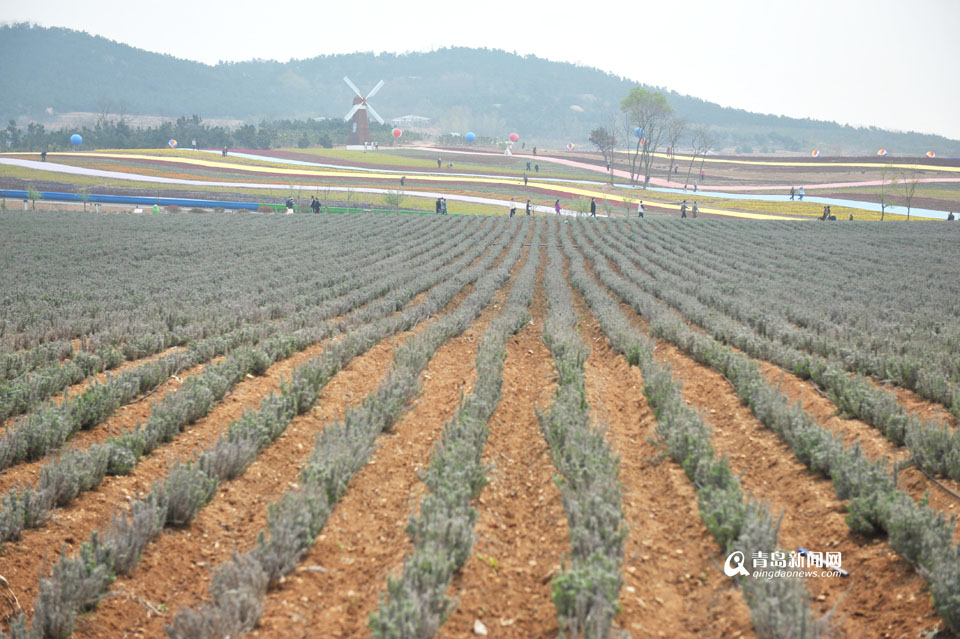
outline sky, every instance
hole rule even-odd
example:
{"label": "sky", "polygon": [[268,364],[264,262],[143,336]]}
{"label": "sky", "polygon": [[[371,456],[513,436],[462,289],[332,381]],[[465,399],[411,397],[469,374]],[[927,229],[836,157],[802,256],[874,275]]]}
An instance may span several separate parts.
{"label": "sky", "polygon": [[329,0],[310,3],[287,0],[158,0],[0,0],[0,23],[25,22],[76,29],[147,50],[211,64],[260,58],[284,61],[334,53],[427,51],[450,46],[487,47],[594,67],[636,81],[749,111],[836,121],[845,124],[934,133],[960,140],[960,36],[960,0],[686,0],[682,3],[644,0],[609,0],[597,4],[572,0],[488,0],[472,3],[461,0]]}

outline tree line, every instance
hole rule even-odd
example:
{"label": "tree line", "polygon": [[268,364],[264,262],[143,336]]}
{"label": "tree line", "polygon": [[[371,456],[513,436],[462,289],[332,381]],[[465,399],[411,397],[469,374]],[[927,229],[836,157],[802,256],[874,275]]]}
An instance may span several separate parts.
{"label": "tree line", "polygon": [[[70,137],[75,133],[81,135],[83,149],[118,148],[167,148],[169,140],[176,140],[180,147],[188,148],[195,139],[199,146],[207,148],[229,148],[268,149],[282,147],[325,147],[346,144],[350,124],[340,119],[315,119],[262,121],[258,125],[246,124],[234,129],[206,124],[200,115],[185,116],[150,127],[132,126],[125,116],[100,115],[94,124],[70,128],[49,129],[34,121],[21,128],[15,120],[9,120],[7,128],[0,130],[0,148],[6,151],[48,152],[63,151],[72,148]],[[371,122],[370,128],[373,141],[385,146],[393,143],[392,126]],[[417,134],[405,132],[406,139],[417,138]]]}

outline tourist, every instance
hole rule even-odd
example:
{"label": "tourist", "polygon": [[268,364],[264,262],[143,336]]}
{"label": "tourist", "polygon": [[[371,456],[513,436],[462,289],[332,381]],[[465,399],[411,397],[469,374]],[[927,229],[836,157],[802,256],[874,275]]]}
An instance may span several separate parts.
{"label": "tourist", "polygon": [[561,206],[558,198],[555,203],[555,209],[556,215],[560,216],[561,210]]}
{"label": "tourist", "polygon": [[531,215],[531,203],[529,199],[526,202],[526,215]]}
{"label": "tourist", "polygon": [[596,217],[596,205],[595,198],[591,198],[591,199],[590,209],[591,217]]}
{"label": "tourist", "polygon": [[795,196],[795,188],[791,186],[789,198],[792,202],[794,200]]}
{"label": "tourist", "polygon": [[798,201],[802,201],[802,200],[804,196],[804,189],[805,188],[801,187],[797,190],[797,197]]}
{"label": "tourist", "polygon": [[698,213],[699,211],[697,201],[694,201],[692,208],[692,215],[693,219],[698,217]]}
{"label": "tourist", "polygon": [[512,200],[509,215],[510,218],[514,217],[516,213],[516,206],[515,201]]}
{"label": "tourist", "polygon": [[686,200],[683,200],[683,201],[680,208],[681,214],[681,218],[685,218],[687,217],[686,213],[687,207]]}
{"label": "tourist", "polygon": [[642,200],[638,202],[637,209],[639,219],[644,217],[644,208]]}

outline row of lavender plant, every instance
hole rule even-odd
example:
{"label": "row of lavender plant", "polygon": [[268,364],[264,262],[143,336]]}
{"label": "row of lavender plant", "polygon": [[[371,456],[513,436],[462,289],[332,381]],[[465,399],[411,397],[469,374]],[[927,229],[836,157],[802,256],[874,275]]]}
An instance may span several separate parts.
{"label": "row of lavender plant", "polygon": [[[528,308],[533,297],[535,278],[539,261],[539,251],[532,247],[528,252],[525,263],[515,280],[502,314],[492,322],[481,339],[476,358],[477,377],[471,394],[464,399],[456,415],[446,424],[441,441],[436,444],[423,480],[431,492],[420,501],[419,515],[411,517],[407,530],[413,542],[413,551],[405,560],[400,578],[388,578],[386,593],[381,596],[378,610],[371,614],[368,624],[374,637],[381,639],[430,639],[446,620],[454,605],[445,595],[454,573],[462,567],[472,550],[477,513],[470,501],[478,496],[486,482],[482,453],[489,431],[487,424],[500,400],[502,388],[502,374],[508,338],[523,328],[529,320]],[[531,247],[540,246],[543,222],[536,224]]]}
{"label": "row of lavender plant", "polygon": [[[698,288],[697,298],[750,325],[760,335],[825,358],[850,372],[873,375],[941,403],[960,416],[960,364],[950,354],[960,348],[960,333],[949,319],[960,311],[955,300],[960,299],[960,292],[950,278],[960,264],[929,248],[932,238],[922,235],[924,250],[910,251],[910,265],[898,265],[898,272],[886,277],[873,262],[896,263],[905,250],[898,236],[896,246],[869,246],[862,227],[857,235],[843,237],[847,244],[836,251],[844,263],[824,265],[830,258],[826,247],[797,242],[797,238],[758,237],[734,238],[726,225],[714,223],[693,232],[704,232],[703,241],[684,242],[666,228],[642,235],[679,259],[668,259],[673,265],[697,272],[710,286]],[[844,278],[840,290],[835,284],[839,273],[850,272],[860,273],[869,268],[870,277]],[[803,268],[787,270],[777,265],[786,261],[803,264]],[[746,245],[738,251],[729,249],[739,241]],[[937,276],[938,271],[945,273],[947,281]],[[792,240],[793,247],[783,241]]]}
{"label": "row of lavender plant", "polygon": [[[547,250],[548,262],[544,280],[548,311],[543,330],[543,340],[552,353],[557,373],[558,388],[549,411],[536,413],[560,477],[559,483],[567,519],[571,543],[570,564],[553,579],[552,596],[561,632],[572,637],[609,638],[622,584],[621,566],[627,529],[622,512],[618,459],[606,441],[604,428],[592,427],[584,375],[584,365],[590,350],[576,331],[577,316],[573,309],[570,289],[564,277],[561,251],[550,241]],[[557,224],[551,224],[549,237],[555,236]]]}
{"label": "row of lavender plant", "polygon": [[169,637],[184,639],[239,637],[254,626],[262,613],[262,602],[268,588],[292,570],[323,528],[334,506],[345,493],[350,478],[367,463],[378,435],[391,429],[419,390],[419,374],[425,369],[436,350],[448,340],[462,333],[489,303],[496,291],[503,286],[521,253],[523,240],[522,224],[511,224],[513,238],[500,265],[491,270],[494,261],[489,258],[442,285],[449,298],[468,282],[477,281],[475,287],[459,308],[442,316],[420,333],[395,349],[393,369],[374,392],[367,396],[358,408],[347,409],[343,418],[323,429],[306,465],[301,470],[297,488],[289,491],[270,509],[267,529],[259,534],[256,547],[222,565],[214,572],[211,588],[212,602],[179,612],[167,630]]}
{"label": "row of lavender plant", "polygon": [[[18,538],[23,529],[41,525],[54,507],[66,505],[79,494],[94,489],[107,474],[128,474],[140,459],[160,445],[169,442],[189,424],[203,416],[235,385],[247,375],[261,374],[273,363],[326,338],[365,325],[401,308],[415,295],[463,269],[483,252],[484,246],[475,244],[485,231],[482,224],[465,238],[457,234],[458,245],[445,244],[445,252],[428,253],[409,263],[410,268],[384,280],[383,285],[394,287],[394,292],[385,299],[355,311],[339,322],[324,321],[326,313],[316,313],[314,323],[298,327],[296,331],[273,336],[256,349],[243,349],[186,381],[181,387],[153,407],[149,419],[103,444],[97,444],[84,451],[71,451],[44,467],[36,484],[28,489],[11,489],[3,498],[3,509],[0,513],[0,542]],[[359,290],[353,298],[352,306],[360,306],[366,298],[365,291]],[[444,268],[443,263],[450,259],[451,253],[459,256]],[[413,277],[414,283],[404,286],[404,280]]]}
{"label": "row of lavender plant", "polygon": [[[238,330],[248,324],[263,320],[263,312],[259,311],[235,318],[229,323],[221,322],[211,325],[208,319],[197,325],[168,327],[161,333],[142,335],[125,335],[126,340],[119,345],[113,342],[103,345],[95,351],[80,350],[71,358],[61,363],[54,363],[39,371],[28,371],[0,385],[0,420],[26,412],[54,394],[97,373],[115,368],[125,361],[138,359],[175,346],[180,346],[197,339],[206,339]],[[281,300],[293,300],[286,308],[303,308],[314,304],[332,291],[346,273],[344,261],[346,255],[322,256],[315,265],[316,270],[305,278],[297,278],[285,286],[277,286],[259,295],[258,307],[271,306],[269,317],[276,320],[286,314],[275,303]],[[362,238],[358,229],[340,239],[350,248]],[[360,269],[371,263],[364,253],[354,252],[361,257],[353,260],[355,268]],[[6,360],[16,359],[19,353],[7,354]],[[206,286],[217,283],[212,279]]]}
{"label": "row of lavender plant", "polygon": [[[75,355],[81,368],[107,369],[117,358],[131,360],[236,326],[236,320],[224,324],[221,319],[231,316],[214,310],[216,304],[234,305],[235,300],[225,297],[235,291],[221,291],[225,279],[250,287],[232,272],[224,272],[224,266],[241,256],[223,247],[206,247],[205,253],[193,258],[203,261],[211,251],[218,264],[197,273],[188,271],[181,277],[203,295],[203,302],[189,309],[172,309],[163,300],[167,295],[183,293],[184,287],[159,287],[148,277],[156,275],[144,270],[151,265],[151,261],[176,248],[185,230],[148,238],[154,247],[144,251],[153,254],[127,265],[124,275],[146,277],[134,291],[118,289],[110,277],[116,274],[115,268],[104,268],[102,251],[90,250],[82,230],[97,229],[104,221],[93,218],[79,218],[79,234],[60,250],[66,253],[84,248],[71,268],[93,269],[82,277],[84,288],[93,285],[98,288],[73,292],[78,282],[65,280],[61,272],[59,285],[51,290],[49,282],[37,276],[49,267],[48,260],[57,258],[42,254],[38,259],[32,242],[43,236],[48,218],[42,215],[29,220],[31,236],[11,252],[10,258],[30,262],[32,278],[27,280],[31,288],[9,296],[0,321],[0,331],[16,342],[16,332],[11,327],[19,316],[29,317],[35,322],[43,312],[29,307],[34,303],[52,304],[58,315],[76,314],[90,325],[88,331],[70,330],[66,337],[15,350],[4,344],[0,355],[0,380],[12,380],[44,366],[46,375],[66,376],[55,367],[59,362]],[[268,307],[272,313],[286,301],[303,294],[302,282],[288,282],[282,291],[256,290],[256,307],[235,307],[234,318],[257,322],[266,316],[262,308]],[[360,226],[345,221],[333,229],[339,235],[348,235],[359,239]],[[294,244],[283,247],[280,257],[296,259],[306,247]],[[135,305],[123,298],[135,293]],[[77,321],[74,317],[58,317],[60,321]],[[102,245],[102,233],[95,239]],[[336,251],[339,247],[332,245],[327,250]],[[25,324],[25,328],[34,329],[34,324]],[[75,349],[72,339],[80,341]],[[75,302],[70,296],[77,293]]]}
{"label": "row of lavender plant", "polygon": [[[51,212],[28,217],[0,219],[0,235],[9,241],[0,255],[0,289],[5,292],[4,304],[0,304],[0,343],[5,353],[56,340],[80,339],[88,349],[111,343],[137,345],[137,337],[194,325],[217,330],[222,322],[231,325],[236,317],[264,315],[259,303],[272,298],[271,290],[261,284],[277,280],[273,275],[264,276],[262,268],[268,264],[287,271],[318,260],[318,247],[324,252],[337,251],[334,239],[342,230],[359,228],[360,222],[343,218],[306,221],[270,220],[257,216],[226,219],[216,216],[143,217],[139,216],[65,216]],[[282,298],[270,303],[269,312],[284,307]]]}
{"label": "row of lavender plant", "polygon": [[869,460],[857,445],[846,447],[842,439],[821,426],[798,404],[790,405],[788,399],[766,380],[753,361],[710,337],[693,332],[681,318],[664,307],[635,283],[643,277],[632,273],[635,267],[611,250],[610,256],[627,278],[616,276],[606,264],[606,256],[598,250],[610,250],[601,242],[595,249],[582,233],[582,226],[577,224],[578,242],[587,258],[592,261],[597,279],[646,318],[653,334],[675,345],[696,360],[720,372],[729,380],[738,396],[763,424],[778,434],[800,460],[812,470],[831,479],[837,498],[849,500],[847,523],[856,532],[869,535],[886,534],[892,548],[919,571],[930,584],[935,607],[950,629],[960,630],[960,550],[953,543],[953,523],[923,502],[917,503],[906,493],[897,489],[897,467],[891,475],[887,459]]}
{"label": "row of lavender plant", "polygon": [[[777,550],[778,527],[765,506],[755,500],[746,498],[737,477],[732,473],[726,458],[718,459],[713,448],[711,431],[696,409],[685,402],[681,394],[681,385],[673,379],[669,369],[660,366],[653,357],[654,343],[631,324],[620,309],[618,303],[587,274],[582,256],[565,243],[565,251],[570,261],[570,280],[579,291],[597,319],[612,348],[622,354],[629,363],[640,368],[643,379],[643,392],[657,419],[656,439],[683,468],[696,489],[700,516],[725,555],[737,549],[749,558],[756,552],[770,553]],[[800,639],[820,637],[825,629],[826,621],[813,619],[809,606],[809,594],[799,578],[767,579],[739,578],[757,635],[763,638],[793,637]],[[576,240],[579,246],[584,240],[580,235]]]}
{"label": "row of lavender plant", "polygon": [[255,345],[275,334],[292,331],[341,314],[388,292],[395,283],[397,274],[392,278],[379,278],[380,268],[391,268],[409,261],[418,254],[423,259],[431,259],[443,254],[461,240],[465,229],[450,238],[439,232],[423,239],[424,245],[414,246],[399,254],[389,251],[382,253],[380,264],[362,271],[350,273],[346,280],[336,286],[339,296],[325,299],[318,307],[309,307],[280,323],[268,323],[242,328],[192,344],[186,351],[173,353],[154,362],[147,362],[101,384],[95,384],[78,396],[59,405],[51,405],[30,415],[5,431],[0,437],[0,469],[18,462],[38,459],[58,449],[78,431],[96,426],[111,415],[120,406],[157,387],[172,375],[240,348]]}
{"label": "row of lavender plant", "polygon": [[944,423],[936,424],[907,412],[892,393],[874,385],[868,380],[858,375],[851,376],[832,360],[798,350],[758,334],[726,315],[720,314],[700,301],[703,295],[701,287],[691,283],[691,271],[674,265],[670,258],[649,250],[641,251],[637,244],[621,241],[622,233],[611,233],[607,228],[603,239],[619,256],[644,269],[646,273],[657,272],[657,278],[641,277],[634,281],[662,301],[677,309],[686,319],[700,326],[721,342],[729,344],[756,358],[771,362],[804,379],[809,378],[824,387],[837,407],[876,428],[895,444],[907,446],[917,464],[927,472],[939,473],[954,479],[960,479],[960,433],[950,431]]}
{"label": "row of lavender plant", "polygon": [[[230,425],[226,434],[189,464],[176,464],[165,479],[157,482],[147,496],[132,503],[129,510],[116,516],[106,531],[93,533],[76,557],[62,556],[49,578],[40,578],[32,623],[23,614],[10,625],[10,636],[15,639],[64,639],[72,634],[77,613],[91,608],[116,576],[131,573],[138,563],[145,547],[165,526],[186,526],[212,497],[219,482],[238,477],[263,449],[283,433],[294,417],[309,410],[323,386],[349,361],[389,336],[410,328],[441,310],[466,285],[477,280],[497,260],[497,252],[488,250],[481,260],[469,268],[460,270],[434,289],[425,300],[399,314],[373,322],[346,334],[344,338],[293,372],[289,386],[263,399],[259,411],[249,411]],[[289,563],[291,544],[302,544],[305,520],[319,504],[311,497],[307,503],[299,502],[296,509],[284,511],[289,499],[271,510],[270,522],[283,527],[257,555],[272,575]],[[247,599],[244,592],[226,592],[230,613],[248,619]],[[397,405],[396,384],[386,389],[391,409],[398,411],[409,398],[409,389]],[[412,361],[425,354],[419,349],[408,349]],[[244,576],[229,568],[224,571],[230,580]],[[359,442],[344,442],[351,448]],[[250,568],[249,560],[240,567]]]}

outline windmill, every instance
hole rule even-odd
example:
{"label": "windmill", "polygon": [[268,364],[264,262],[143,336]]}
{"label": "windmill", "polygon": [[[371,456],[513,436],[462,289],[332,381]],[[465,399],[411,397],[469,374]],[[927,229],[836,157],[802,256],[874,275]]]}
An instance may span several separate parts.
{"label": "windmill", "polygon": [[379,81],[367,96],[363,96],[357,87],[348,77],[344,76],[344,80],[356,94],[353,100],[353,108],[344,116],[345,121],[352,121],[351,128],[347,142],[348,146],[356,146],[365,145],[372,142],[369,128],[368,111],[381,125],[385,122],[379,115],[366,101],[375,95],[384,84],[383,80]]}

